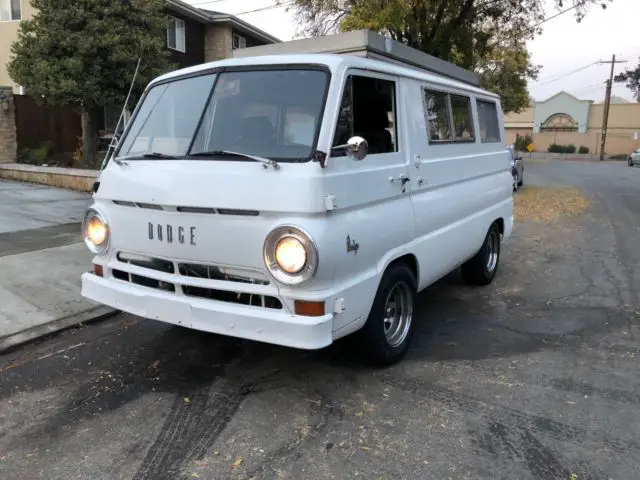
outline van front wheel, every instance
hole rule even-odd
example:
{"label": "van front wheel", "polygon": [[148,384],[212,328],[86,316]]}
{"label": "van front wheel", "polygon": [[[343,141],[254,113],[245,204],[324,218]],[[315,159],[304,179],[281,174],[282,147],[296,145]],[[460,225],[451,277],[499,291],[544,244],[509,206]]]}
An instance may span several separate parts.
{"label": "van front wheel", "polygon": [[493,280],[497,272],[500,256],[500,250],[501,242],[499,229],[497,224],[493,223],[487,233],[482,246],[475,256],[463,264],[461,269],[464,281],[469,284],[482,286],[490,284]]}
{"label": "van front wheel", "polygon": [[360,332],[362,339],[362,345],[369,360],[380,365],[388,365],[398,362],[406,352],[414,332],[414,317],[417,293],[417,282],[411,270],[404,264],[396,264],[390,266],[384,274],[381,281],[366,323]]}

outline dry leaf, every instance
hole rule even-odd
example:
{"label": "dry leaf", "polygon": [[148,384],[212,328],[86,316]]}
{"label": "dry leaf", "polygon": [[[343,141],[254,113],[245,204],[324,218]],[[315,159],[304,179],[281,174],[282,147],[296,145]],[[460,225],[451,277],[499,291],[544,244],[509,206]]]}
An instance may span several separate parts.
{"label": "dry leaf", "polygon": [[366,451],[370,451],[370,448],[365,446],[361,446],[361,448],[360,446],[361,450]]}
{"label": "dry leaf", "polygon": [[514,193],[514,218],[517,220],[531,220],[541,222],[552,222],[563,216],[569,216],[576,215],[583,212],[589,205],[589,201],[582,195],[580,191],[574,188],[564,187],[559,188],[543,187],[529,185]]}
{"label": "dry leaf", "polygon": [[356,416],[361,417],[364,415],[364,412],[362,411],[359,412],[358,413],[357,411]]}
{"label": "dry leaf", "polygon": [[191,472],[191,477],[196,478],[200,478],[200,475],[198,473],[194,472],[192,474]]}
{"label": "dry leaf", "polygon": [[184,397],[183,399],[185,403],[188,403],[186,404],[190,403],[190,399],[188,397]]}
{"label": "dry leaf", "polygon": [[232,467],[235,468],[239,467],[243,462],[243,457],[239,456],[238,456],[232,464]]}

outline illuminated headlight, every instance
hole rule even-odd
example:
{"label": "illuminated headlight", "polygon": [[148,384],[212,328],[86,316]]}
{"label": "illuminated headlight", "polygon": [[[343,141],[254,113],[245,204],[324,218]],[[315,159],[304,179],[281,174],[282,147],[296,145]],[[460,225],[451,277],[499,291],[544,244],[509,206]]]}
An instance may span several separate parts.
{"label": "illuminated headlight", "polygon": [[315,243],[307,233],[298,228],[291,226],[281,226],[270,232],[265,241],[263,254],[265,263],[269,271],[279,282],[289,285],[299,285],[309,280],[315,275],[318,264],[318,253]]}
{"label": "illuminated headlight", "polygon": [[82,223],[82,235],[85,243],[90,251],[95,254],[102,254],[107,250],[109,241],[109,228],[105,219],[97,210],[90,208],[85,214]]}

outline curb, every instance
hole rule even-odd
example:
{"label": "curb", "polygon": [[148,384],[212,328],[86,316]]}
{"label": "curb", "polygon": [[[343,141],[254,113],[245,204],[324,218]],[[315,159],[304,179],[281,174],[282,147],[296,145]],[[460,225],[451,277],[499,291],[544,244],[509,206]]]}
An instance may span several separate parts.
{"label": "curb", "polygon": [[95,322],[107,319],[121,312],[110,307],[100,305],[76,314],[65,317],[40,325],[0,338],[0,354],[4,354],[18,347],[24,346],[26,343],[30,342],[57,334],[81,324]]}

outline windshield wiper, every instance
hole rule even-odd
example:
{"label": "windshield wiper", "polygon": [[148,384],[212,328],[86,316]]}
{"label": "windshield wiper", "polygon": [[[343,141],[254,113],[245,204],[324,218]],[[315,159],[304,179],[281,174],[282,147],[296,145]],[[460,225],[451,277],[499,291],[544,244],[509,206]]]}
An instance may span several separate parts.
{"label": "windshield wiper", "polygon": [[276,161],[266,158],[243,153],[239,152],[224,150],[216,150],[212,151],[207,151],[203,152],[191,153],[190,156],[221,156],[219,155],[228,156],[239,156],[245,158],[251,159],[255,161],[260,162],[264,164],[264,168],[267,168],[267,165],[272,166],[275,170],[279,170],[280,166]]}
{"label": "windshield wiper", "polygon": [[138,159],[142,158],[149,159],[176,159],[175,156],[158,152],[148,152],[144,153],[139,153],[122,156],[113,158],[113,161],[120,165],[126,164],[125,160],[130,159],[138,158]]}

